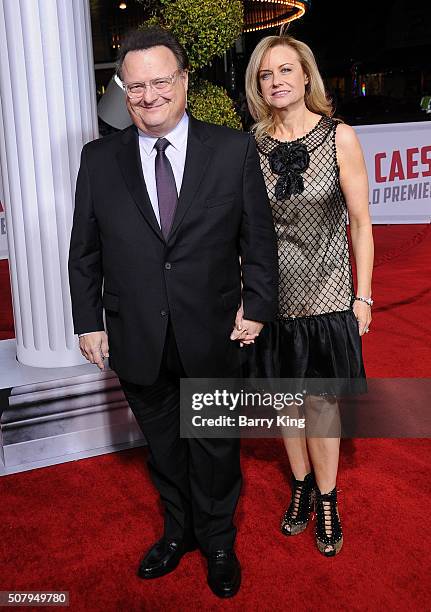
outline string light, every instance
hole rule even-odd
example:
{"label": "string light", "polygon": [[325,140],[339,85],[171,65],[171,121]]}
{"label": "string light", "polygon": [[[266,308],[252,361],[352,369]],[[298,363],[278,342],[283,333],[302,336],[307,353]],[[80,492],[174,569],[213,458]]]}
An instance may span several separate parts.
{"label": "string light", "polygon": [[245,19],[244,32],[252,32],[273,27],[277,27],[302,17],[310,5],[310,0],[246,0],[245,5]]}

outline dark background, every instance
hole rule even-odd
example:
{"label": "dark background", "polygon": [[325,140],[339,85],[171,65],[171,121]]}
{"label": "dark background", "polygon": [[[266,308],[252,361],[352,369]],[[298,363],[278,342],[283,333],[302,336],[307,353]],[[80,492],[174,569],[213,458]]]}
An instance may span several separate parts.
{"label": "dark background", "polygon": [[[431,119],[431,113],[426,113],[427,96],[431,96],[431,2],[427,0],[362,1],[358,0],[312,0],[311,7],[302,18],[291,23],[288,33],[304,41],[312,48],[328,90],[336,106],[336,115],[353,124],[419,121]],[[90,0],[98,98],[101,96],[112,75],[119,42],[125,31],[142,23],[148,16],[153,0],[148,0],[147,6],[132,0],[127,0],[127,10],[120,10],[118,0]],[[254,46],[264,36],[278,34],[279,29],[269,29],[252,33],[243,34],[233,49],[228,51],[225,58],[218,58],[201,75],[225,87],[233,98],[243,119],[244,127],[249,127],[250,121],[244,99],[244,71]]]}

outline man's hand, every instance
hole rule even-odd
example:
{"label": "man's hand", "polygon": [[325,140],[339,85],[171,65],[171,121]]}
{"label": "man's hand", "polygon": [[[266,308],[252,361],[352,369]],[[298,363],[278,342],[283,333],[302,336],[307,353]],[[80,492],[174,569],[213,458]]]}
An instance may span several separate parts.
{"label": "man's hand", "polygon": [[94,332],[89,333],[79,338],[79,344],[82,355],[90,362],[97,365],[101,371],[105,368],[104,361],[103,361],[105,357],[109,357],[109,352],[108,337],[105,331]]}
{"label": "man's hand", "polygon": [[250,320],[243,318],[243,309],[242,303],[236,315],[235,326],[231,334],[230,339],[235,341],[238,340],[241,348],[245,343],[246,345],[253,344],[255,339],[259,334],[263,327],[263,323]]}

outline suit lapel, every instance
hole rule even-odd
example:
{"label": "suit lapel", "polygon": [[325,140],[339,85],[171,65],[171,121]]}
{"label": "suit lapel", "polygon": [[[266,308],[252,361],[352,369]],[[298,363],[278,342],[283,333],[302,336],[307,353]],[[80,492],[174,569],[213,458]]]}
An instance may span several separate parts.
{"label": "suit lapel", "polygon": [[190,116],[189,121],[189,126],[186,158],[182,184],[179,196],[179,199],[174,217],[172,227],[168,239],[168,243],[172,240],[176,231],[179,227],[187,211],[192,204],[195,196],[202,180],[205,175],[212,153],[212,148],[205,143],[205,130],[201,123]]}
{"label": "suit lapel", "polygon": [[117,153],[117,159],[123,176],[129,190],[138,208],[150,226],[163,242],[164,238],[156,218],[146,187],[143,175],[139,149],[139,142],[135,126],[132,126],[123,134],[122,145],[120,149]]}

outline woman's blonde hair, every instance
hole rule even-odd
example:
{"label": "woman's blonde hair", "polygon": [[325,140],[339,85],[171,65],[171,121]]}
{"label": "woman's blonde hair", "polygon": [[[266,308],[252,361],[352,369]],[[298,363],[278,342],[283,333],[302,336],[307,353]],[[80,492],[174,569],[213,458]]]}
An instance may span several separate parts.
{"label": "woman's blonde hair", "polygon": [[278,46],[286,46],[296,51],[303,70],[308,79],[305,89],[305,105],[312,112],[323,115],[331,116],[333,112],[332,102],[328,96],[313,53],[308,45],[288,35],[281,36],[268,36],[261,40],[252,53],[246,72],[245,82],[246,86],[246,93],[249,110],[256,123],[253,127],[257,141],[266,133],[273,135],[275,128],[275,123],[271,108],[265,101],[260,90],[259,71],[264,55],[271,49]]}

